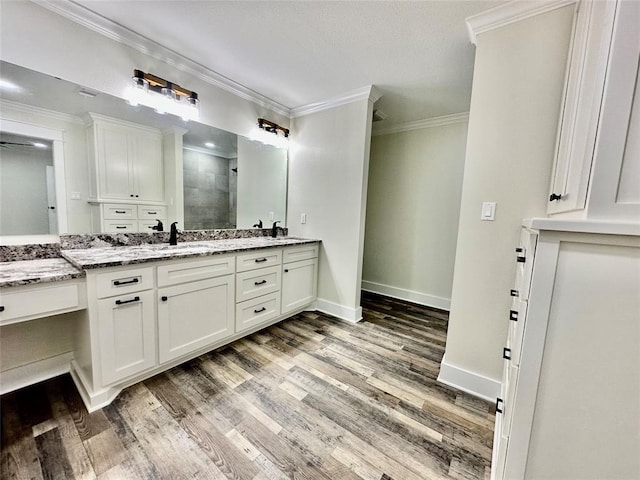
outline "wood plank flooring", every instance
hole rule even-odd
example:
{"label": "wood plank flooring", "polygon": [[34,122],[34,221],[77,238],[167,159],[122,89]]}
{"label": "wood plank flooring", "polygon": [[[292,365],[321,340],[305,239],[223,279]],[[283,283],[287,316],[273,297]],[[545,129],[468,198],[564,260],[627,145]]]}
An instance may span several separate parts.
{"label": "wood plank flooring", "polygon": [[363,479],[367,480],[456,479],[489,479],[494,414],[493,405],[436,383],[446,337],[447,313],[373,294],[363,294],[364,320],[354,326],[323,314],[305,312],[241,340],[200,357],[125,390],[111,405],[89,415],[67,375],[2,396],[1,478],[28,479],[235,479],[258,480],[300,479],[315,480]]}

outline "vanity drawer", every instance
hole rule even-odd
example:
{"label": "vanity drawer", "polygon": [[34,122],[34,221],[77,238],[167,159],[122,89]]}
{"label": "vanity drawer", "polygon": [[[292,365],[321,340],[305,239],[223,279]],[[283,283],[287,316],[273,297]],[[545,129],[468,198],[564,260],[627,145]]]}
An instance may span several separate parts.
{"label": "vanity drawer", "polygon": [[166,218],[166,206],[151,206],[137,205],[137,216],[139,220],[143,220],[150,219],[148,220],[162,219]]}
{"label": "vanity drawer", "polygon": [[283,253],[283,263],[287,263],[301,260],[305,260],[318,257],[318,243],[292,247],[288,247],[284,248]]}
{"label": "vanity drawer", "polygon": [[83,282],[71,281],[73,282],[56,282],[45,285],[30,285],[22,287],[11,287],[0,289],[0,325],[13,323],[75,310],[86,308],[86,296]]}
{"label": "vanity drawer", "polygon": [[135,220],[137,217],[137,209],[136,205],[120,204],[102,204],[103,212],[103,218],[106,220],[124,220],[131,219]]}
{"label": "vanity drawer", "polygon": [[253,298],[280,290],[281,281],[281,270],[279,266],[275,266],[236,274],[236,302],[244,301]]}
{"label": "vanity drawer", "polygon": [[134,219],[132,220],[105,220],[103,223],[103,233],[114,233],[133,232],[137,232],[138,222]]}
{"label": "vanity drawer", "polygon": [[122,270],[100,273],[96,275],[96,286],[98,298],[103,298],[135,292],[154,288],[153,267],[141,267],[136,269]]}
{"label": "vanity drawer", "polygon": [[246,254],[237,255],[236,272],[242,272],[275,265],[280,265],[282,258],[282,249],[265,249],[259,251]]}
{"label": "vanity drawer", "polygon": [[239,333],[266,322],[280,315],[280,297],[279,292],[276,292],[237,304],[236,309],[235,332]]}
{"label": "vanity drawer", "polygon": [[235,256],[225,256],[221,255],[202,260],[183,261],[176,263],[158,265],[158,286],[160,287],[178,284],[226,275],[234,273],[235,260]]}

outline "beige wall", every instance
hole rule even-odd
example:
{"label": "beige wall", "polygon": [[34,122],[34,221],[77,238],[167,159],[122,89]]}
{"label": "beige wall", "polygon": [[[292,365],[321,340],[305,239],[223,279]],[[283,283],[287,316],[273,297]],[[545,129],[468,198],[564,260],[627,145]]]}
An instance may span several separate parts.
{"label": "beige wall", "polygon": [[[478,35],[471,105],[450,318],[445,360],[448,365],[491,379],[500,379],[502,366],[501,352],[506,337],[510,299],[508,292],[514,276],[514,248],[518,241],[520,224],[524,217],[545,216],[548,191],[574,7],[571,5]],[[496,221],[492,222],[480,221],[480,209],[483,201],[497,201]]]}
{"label": "beige wall", "polygon": [[448,308],[451,294],[467,132],[467,122],[376,136],[372,138],[363,272],[363,288],[442,308]]}
{"label": "beige wall", "polygon": [[[287,226],[291,235],[322,239],[319,263],[318,297],[319,308],[350,320],[357,320],[361,314],[360,305],[360,287],[362,268],[367,181],[372,111],[372,103],[368,100],[361,100],[356,102],[296,118],[294,124],[294,135],[290,152],[288,208]],[[307,224],[300,224],[300,213],[307,213]]]}

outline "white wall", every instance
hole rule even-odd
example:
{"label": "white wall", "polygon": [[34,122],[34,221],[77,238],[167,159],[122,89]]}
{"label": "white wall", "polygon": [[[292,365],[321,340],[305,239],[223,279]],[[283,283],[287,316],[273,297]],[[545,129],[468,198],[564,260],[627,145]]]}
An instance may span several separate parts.
{"label": "white wall", "polygon": [[271,227],[273,221],[280,221],[280,226],[284,226],[286,221],[287,191],[287,151],[270,145],[266,145],[240,136],[238,140],[237,175],[237,228],[250,228],[261,219],[265,228]]}
{"label": "white wall", "polygon": [[[296,118],[293,127],[293,138],[290,150],[288,213],[287,225],[290,234],[322,239],[319,261],[318,308],[348,320],[355,321],[361,318],[360,298],[368,169],[372,111],[373,103],[365,99],[330,109]],[[301,213],[307,213],[307,224],[300,224]]]}
{"label": "white wall", "polygon": [[[463,376],[468,373],[493,384],[500,378],[502,366],[501,354],[508,326],[509,292],[515,271],[513,259],[523,217],[545,216],[551,170],[574,6],[561,8],[478,35],[473,85],[450,317],[444,365],[448,365]],[[492,223],[479,220],[482,201],[497,201],[496,220]]]}
{"label": "white wall", "polygon": [[151,50],[148,55],[126,45],[99,34],[31,2],[15,2],[1,2],[0,7],[0,54],[3,60],[122,98],[125,90],[130,83],[134,69],[140,69],[170,80],[198,92],[201,103],[201,122],[247,137],[255,125],[258,117],[264,117],[288,127],[289,119],[255,103],[246,100],[202,80],[172,64],[155,58],[163,53]]}
{"label": "white wall", "polygon": [[46,167],[53,166],[53,156],[51,150],[23,147],[5,147],[0,152],[0,234],[4,235],[25,234],[49,234]]}
{"label": "white wall", "polygon": [[363,289],[369,290],[448,310],[450,304],[466,143],[467,121],[458,123],[376,136],[372,137],[367,205],[363,276]]}

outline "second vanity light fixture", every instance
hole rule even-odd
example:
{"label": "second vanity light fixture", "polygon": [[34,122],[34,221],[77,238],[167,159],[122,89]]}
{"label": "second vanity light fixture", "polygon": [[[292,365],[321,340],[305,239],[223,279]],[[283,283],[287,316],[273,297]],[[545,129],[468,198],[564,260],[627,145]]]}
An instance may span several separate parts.
{"label": "second vanity light fixture", "polygon": [[125,94],[128,103],[134,106],[143,105],[150,107],[162,114],[167,113],[181,117],[185,121],[199,119],[199,101],[197,93],[186,89],[174,83],[168,81],[149,73],[146,73],[136,69],[132,78],[132,84]]}
{"label": "second vanity light fixture", "polygon": [[281,148],[288,148],[289,144],[289,140],[290,130],[266,119],[258,118],[257,128],[252,131],[250,136],[252,140],[254,140]]}

